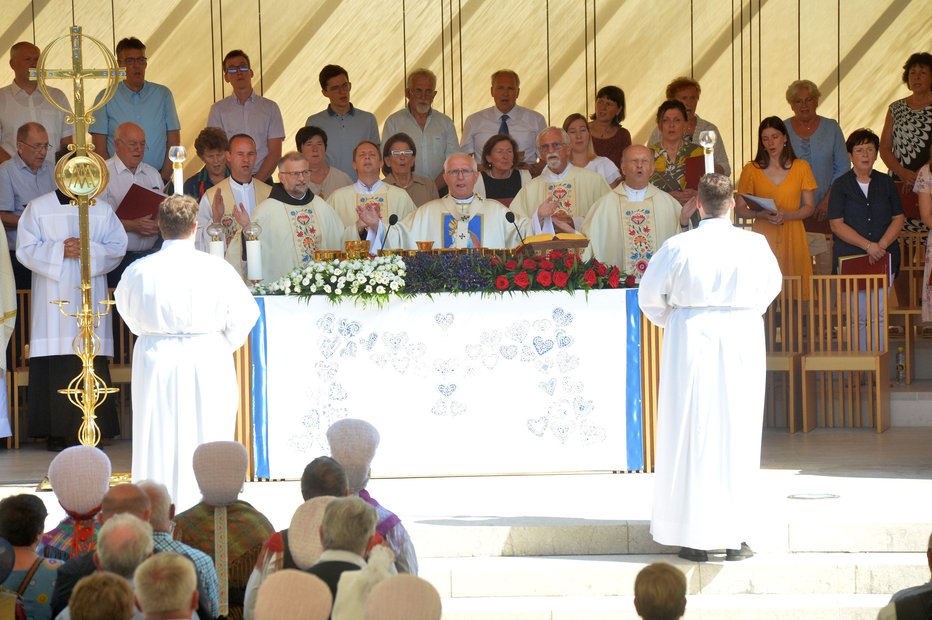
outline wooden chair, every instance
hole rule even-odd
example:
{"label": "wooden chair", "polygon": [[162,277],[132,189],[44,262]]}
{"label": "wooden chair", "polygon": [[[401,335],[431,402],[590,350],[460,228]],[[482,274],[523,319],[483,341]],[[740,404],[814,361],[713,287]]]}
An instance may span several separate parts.
{"label": "wooden chair", "polygon": [[923,272],[926,252],[927,232],[902,232],[898,240],[901,251],[901,263],[899,275],[894,282],[895,301],[892,297],[889,312],[891,321],[902,322],[905,342],[904,349],[906,360],[905,368],[906,372],[905,382],[908,384],[912,382],[915,357],[916,340],[921,321],[921,300],[923,288]]}
{"label": "wooden chair", "polygon": [[[887,275],[850,275],[846,276],[813,276],[810,281],[810,311],[808,331],[808,351],[802,358],[803,432],[809,432],[818,419],[818,426],[828,427],[841,426],[862,427],[863,409],[867,409],[871,425],[880,433],[890,426],[890,406],[886,295]],[[859,314],[865,318],[865,327],[859,330]]]}
{"label": "wooden chair", "polygon": [[9,413],[11,420],[12,437],[7,439],[7,447],[19,448],[21,434],[20,427],[22,401],[20,397],[21,389],[25,390],[28,386],[29,372],[28,364],[29,354],[29,335],[31,296],[31,290],[19,288],[16,292],[17,302],[17,316],[9,346],[7,381],[10,402]]}
{"label": "wooden chair", "polygon": [[[767,397],[765,403],[765,425],[772,427],[785,425],[790,433],[795,433],[801,408],[800,403],[800,362],[803,351],[803,302],[802,281],[800,276],[784,276],[781,292],[768,308],[765,317],[767,388]],[[779,424],[778,413],[782,409],[786,414],[783,424]]]}

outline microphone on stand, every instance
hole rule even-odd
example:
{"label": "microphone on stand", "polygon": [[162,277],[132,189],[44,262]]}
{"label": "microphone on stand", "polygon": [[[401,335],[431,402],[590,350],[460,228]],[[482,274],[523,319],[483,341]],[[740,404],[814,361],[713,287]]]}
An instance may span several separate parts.
{"label": "microphone on stand", "polygon": [[383,248],[386,240],[387,242],[388,232],[390,231],[391,227],[398,223],[398,218],[397,214],[392,213],[388,220],[388,224],[389,224],[387,228],[384,236],[382,242]]}
{"label": "microphone on stand", "polygon": [[524,244],[524,238],[521,234],[520,230],[517,226],[515,219],[516,219],[514,213],[510,210],[508,210],[505,215],[506,220],[514,226],[522,244]]}

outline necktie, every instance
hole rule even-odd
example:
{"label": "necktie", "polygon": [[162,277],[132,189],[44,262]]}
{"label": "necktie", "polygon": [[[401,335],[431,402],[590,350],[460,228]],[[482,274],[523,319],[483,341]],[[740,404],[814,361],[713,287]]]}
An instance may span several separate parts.
{"label": "necktie", "polygon": [[510,134],[507,121],[510,117],[506,114],[501,115],[501,122],[499,130],[499,134],[509,135]]}

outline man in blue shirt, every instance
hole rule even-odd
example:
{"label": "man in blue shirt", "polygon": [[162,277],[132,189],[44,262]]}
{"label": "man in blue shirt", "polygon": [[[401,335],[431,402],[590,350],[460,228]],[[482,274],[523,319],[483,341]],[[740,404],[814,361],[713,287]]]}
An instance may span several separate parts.
{"label": "man in blue shirt", "polygon": [[[90,129],[95,150],[106,160],[114,153],[114,136],[117,127],[128,120],[142,127],[146,136],[147,146],[143,161],[159,171],[163,180],[167,182],[172,176],[172,165],[168,157],[168,148],[180,145],[180,124],[172,94],[168,88],[162,85],[145,81],[145,74],[147,66],[146,47],[138,38],[123,38],[116,46],[118,64],[126,69],[126,79],[118,85],[113,98],[94,114],[95,120]],[[101,92],[94,101],[100,101]]]}

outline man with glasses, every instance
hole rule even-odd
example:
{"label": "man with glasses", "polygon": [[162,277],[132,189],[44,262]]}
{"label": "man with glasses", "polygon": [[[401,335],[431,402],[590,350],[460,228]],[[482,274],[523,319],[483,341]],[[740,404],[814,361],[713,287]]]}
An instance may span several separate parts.
{"label": "man with glasses", "polygon": [[[37,88],[37,82],[29,78],[29,69],[37,66],[40,50],[32,43],[23,41],[11,46],[9,63],[14,73],[14,78],[12,83],[0,89],[0,162],[10,159],[17,153],[17,130],[28,121],[41,124],[48,133],[48,141],[51,145],[52,154],[72,141],[74,126],[65,123],[65,114],[48,101]],[[62,90],[48,86],[47,90],[54,100],[67,109],[72,109]]]}
{"label": "man with glasses", "polygon": [[510,135],[518,145],[519,151],[514,154],[519,167],[530,169],[535,173],[539,172],[538,153],[535,144],[535,138],[546,126],[546,121],[542,114],[516,104],[520,93],[520,79],[513,70],[500,70],[491,75],[491,92],[494,102],[493,106],[475,113],[467,117],[464,125],[461,146],[462,151],[473,155],[479,163],[484,145],[489,138],[496,134]]}
{"label": "man with glasses", "polygon": [[[141,126],[146,136],[146,147],[143,160],[159,172],[164,183],[172,177],[172,164],[168,157],[169,147],[180,145],[180,124],[172,94],[168,88],[162,85],[146,81],[145,77],[147,65],[146,47],[138,38],[123,38],[117,45],[116,53],[119,66],[126,68],[126,78],[117,86],[114,96],[99,110],[94,113],[95,122],[89,127],[95,149],[103,158],[109,158],[114,151],[114,140],[116,128],[128,120]],[[102,90],[95,100],[99,101],[103,94]]]}
{"label": "man with glasses", "polygon": [[377,122],[373,114],[354,107],[350,101],[351,84],[346,70],[337,65],[327,65],[320,71],[319,81],[323,94],[330,102],[326,109],[308,117],[304,125],[322,128],[328,137],[327,152],[327,159],[329,163],[356,179],[356,174],[353,167],[353,153],[356,146],[363,141],[370,141],[378,147],[380,140]]}
{"label": "man with glasses", "polygon": [[406,82],[405,95],[407,102],[406,107],[390,115],[384,123],[382,135],[388,137],[402,132],[416,141],[411,145],[416,152],[415,167],[420,174],[434,181],[438,189],[445,188],[443,177],[443,163],[448,156],[458,151],[458,140],[456,130],[451,118],[432,108],[432,103],[436,94],[436,75],[427,68],[419,68],[409,74]]}
{"label": "man with glasses", "polygon": [[509,249],[518,245],[527,233],[526,220],[520,216],[512,223],[506,219],[507,208],[495,200],[483,198],[475,194],[473,189],[478,177],[476,162],[470,154],[456,153],[447,158],[445,165],[444,179],[450,191],[448,196],[426,203],[405,219],[397,232],[389,232],[386,241],[387,247],[402,247],[415,250],[417,241],[432,241],[435,248],[480,248]]}
{"label": "man with glasses", "polygon": [[50,147],[48,134],[42,125],[34,122],[27,122],[17,129],[16,149],[12,158],[0,165],[0,219],[6,232],[16,289],[31,289],[31,272],[17,260],[15,254],[18,222],[27,205],[32,199],[55,190],[54,169],[54,161],[48,158]]}
{"label": "man with glasses", "polygon": [[269,282],[313,261],[315,251],[322,250],[338,251],[343,248],[344,225],[331,206],[309,189],[310,170],[307,158],[299,152],[290,152],[281,159],[278,166],[280,183],[274,185],[268,199],[259,204],[251,220],[260,225],[263,230],[259,237],[262,257],[262,279]]}
{"label": "man with glasses", "polygon": [[253,173],[255,177],[263,181],[268,181],[281,155],[283,141],[285,134],[282,117],[279,107],[275,102],[254,92],[252,81],[254,75],[248,55],[244,51],[237,49],[227,53],[223,61],[224,81],[230,84],[233,90],[232,94],[211,105],[207,126],[223,128],[228,137],[240,133],[250,135],[256,143],[257,155]]}
{"label": "man with glasses", "polygon": [[[157,170],[143,161],[146,145],[146,135],[141,127],[131,122],[124,122],[116,128],[114,141],[115,153],[107,162],[109,182],[99,197],[117,211],[133,184],[160,194],[163,186],[161,178]],[[127,234],[128,241],[126,254],[120,265],[108,274],[108,283],[110,287],[115,287],[126,267],[134,261],[154,251],[159,232],[157,214],[131,219],[120,219]]]}
{"label": "man with glasses", "polygon": [[517,214],[528,218],[534,234],[549,233],[576,233],[580,228],[591,206],[600,198],[611,191],[601,174],[587,169],[574,166],[569,162],[570,148],[568,133],[560,128],[550,127],[540,133],[537,139],[537,150],[546,165],[541,174],[523,187],[509,206]]}
{"label": "man with glasses", "polygon": [[241,230],[248,225],[257,205],[270,196],[271,186],[253,177],[252,172],[257,157],[255,141],[247,134],[236,134],[230,138],[226,154],[227,163],[231,175],[217,184],[202,197],[199,204],[198,231],[196,237],[196,247],[205,252],[209,250],[210,239],[206,229],[213,223],[222,226],[227,246],[225,254],[227,261],[236,268],[241,275],[245,276],[245,242]]}
{"label": "man with glasses", "polygon": [[416,209],[412,199],[404,189],[386,183],[379,178],[383,162],[378,146],[372,142],[363,141],[353,151],[353,169],[359,178],[353,185],[340,188],[333,192],[327,200],[346,227],[354,227],[359,236],[353,238],[361,240],[366,239],[370,240],[370,252],[375,254],[381,247],[381,242],[390,217],[395,214],[400,221]]}

